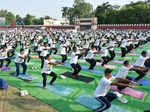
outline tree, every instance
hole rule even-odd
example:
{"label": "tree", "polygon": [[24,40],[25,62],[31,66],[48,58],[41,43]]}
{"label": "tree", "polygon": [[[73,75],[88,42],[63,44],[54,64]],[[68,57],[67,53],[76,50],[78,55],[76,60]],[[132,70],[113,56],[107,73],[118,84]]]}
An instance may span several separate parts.
{"label": "tree", "polygon": [[24,24],[27,25],[32,25],[33,23],[34,16],[33,16],[29,14],[28,13],[24,19]]}
{"label": "tree", "polygon": [[73,6],[74,7],[62,7],[62,17],[64,17],[70,21],[70,24],[74,24],[75,19],[78,18],[84,18],[93,17],[94,15],[93,6],[89,3],[88,3],[83,0],[75,0]]}

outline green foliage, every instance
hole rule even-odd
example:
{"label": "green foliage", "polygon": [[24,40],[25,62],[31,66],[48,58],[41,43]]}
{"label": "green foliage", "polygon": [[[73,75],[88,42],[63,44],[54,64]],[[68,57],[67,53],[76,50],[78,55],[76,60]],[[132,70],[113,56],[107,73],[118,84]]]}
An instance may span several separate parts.
{"label": "green foliage", "polygon": [[124,5],[122,8],[119,8],[119,6],[114,6],[110,4],[108,3],[110,2],[103,3],[103,4],[98,6],[95,11],[95,15],[98,19],[98,23],[101,24],[148,24],[150,23],[149,19],[150,21],[150,0],[149,0],[145,2],[141,1],[139,1],[134,3],[132,2],[129,4]]}
{"label": "green foliage", "polygon": [[88,3],[83,0],[75,0],[73,6],[74,7],[62,7],[62,17],[68,19],[70,22],[70,24],[74,24],[74,20],[77,18],[84,18],[93,17],[94,15],[93,10],[93,6],[89,3]]}
{"label": "green foliage", "polygon": [[6,23],[8,26],[11,22],[15,22],[16,20],[14,14],[11,14],[13,13],[6,11],[8,10],[0,10],[0,17],[5,17],[6,19]]}

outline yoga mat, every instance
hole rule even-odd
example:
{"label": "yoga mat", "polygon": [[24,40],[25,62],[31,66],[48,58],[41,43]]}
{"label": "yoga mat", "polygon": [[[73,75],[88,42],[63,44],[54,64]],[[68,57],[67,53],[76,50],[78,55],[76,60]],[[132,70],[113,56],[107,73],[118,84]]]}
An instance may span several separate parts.
{"label": "yoga mat", "polygon": [[[19,74],[19,78],[26,81],[30,81],[38,79],[37,77],[27,74],[25,75],[21,73]],[[16,77],[16,73],[14,72],[15,73],[10,73],[11,75]]]}
{"label": "yoga mat", "polygon": [[[73,89],[69,88],[66,87],[58,84],[56,84],[52,86],[49,85],[49,83],[47,83],[47,90],[50,92],[52,92],[60,96],[67,96],[73,92]],[[36,83],[36,86],[38,86],[42,88],[43,86],[43,84],[41,83]]]}
{"label": "yoga mat", "polygon": [[101,74],[105,72],[102,70],[94,69],[96,70],[88,70],[88,68],[84,66],[82,66],[82,70],[90,72],[97,74]]}
{"label": "yoga mat", "polygon": [[[113,69],[114,69],[117,67],[114,65],[107,64],[103,66],[106,68]],[[96,66],[97,64],[97,66],[101,66],[102,63],[97,62]]]}
{"label": "yoga mat", "polygon": [[[149,86],[150,88],[150,80],[148,80],[142,79],[138,84],[144,85],[145,86]],[[135,81],[135,77],[132,77],[132,80]],[[114,73],[113,76],[116,76],[117,74],[118,73]]]}
{"label": "yoga mat", "polygon": [[[148,80],[142,79],[138,84],[144,85],[145,86],[149,86],[150,88],[150,80]],[[133,82],[135,79],[135,77],[132,77]]]}
{"label": "yoga mat", "polygon": [[31,62],[27,63],[29,62],[26,62],[27,65],[32,65],[36,63]]}
{"label": "yoga mat", "polygon": [[84,76],[78,75],[77,77],[73,77],[72,73],[71,72],[67,72],[63,74],[61,75],[63,75],[70,78],[80,81],[88,83],[92,82],[94,79],[95,78]]}
{"label": "yoga mat", "polygon": [[[75,102],[76,102],[84,106],[93,110],[94,110],[100,107],[101,106],[103,105],[93,97],[89,95],[83,94],[85,95],[82,95],[76,99],[75,98]],[[132,112],[128,110],[120,107],[112,104],[110,108],[107,110],[103,112]]]}
{"label": "yoga mat", "polygon": [[12,69],[12,68],[4,66],[0,69],[3,73],[4,72],[11,71]]}
{"label": "yoga mat", "polygon": [[[133,53],[129,53],[128,55],[134,56],[138,54],[131,52]],[[118,54],[121,54],[121,51],[117,51]]]}
{"label": "yoga mat", "polygon": [[123,64],[124,62],[125,61],[116,60],[112,60],[113,63]]}
{"label": "yoga mat", "polygon": [[75,102],[76,102],[84,106],[93,110],[94,110],[100,107],[102,104],[93,97],[88,95],[81,95],[83,96],[79,96],[76,100],[75,98]]}
{"label": "yoga mat", "polygon": [[[84,66],[80,66],[82,67],[82,70],[90,72],[97,74],[101,74],[105,71],[97,69],[93,70],[88,70],[88,68]],[[66,66],[70,66],[70,65],[67,61],[64,65]]]}
{"label": "yoga mat", "polygon": [[[126,88],[122,90],[121,93],[125,94],[132,97],[139,99],[143,99],[146,94],[146,93],[141,91],[135,90],[131,88]],[[111,90],[118,91],[117,86],[111,86]]]}
{"label": "yoga mat", "polygon": [[135,53],[130,53],[127,55],[134,56],[138,54]]}

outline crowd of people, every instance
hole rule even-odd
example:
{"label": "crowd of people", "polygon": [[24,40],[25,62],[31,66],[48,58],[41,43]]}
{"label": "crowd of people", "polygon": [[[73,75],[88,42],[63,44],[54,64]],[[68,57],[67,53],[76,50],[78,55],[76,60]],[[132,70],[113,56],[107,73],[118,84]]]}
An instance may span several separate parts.
{"label": "crowd of people", "polygon": [[[49,29],[44,30],[24,29],[15,29],[13,30],[0,31],[0,68],[2,68],[5,61],[7,62],[6,67],[10,66],[11,63],[15,63],[16,69],[16,76],[19,77],[20,71],[20,64],[23,68],[23,74],[26,75],[27,67],[27,63],[29,63],[32,58],[38,58],[31,55],[31,53],[36,53],[41,61],[41,72],[43,80],[43,88],[46,88],[47,75],[53,77],[51,81],[50,80],[50,85],[53,85],[57,78],[57,74],[53,70],[52,66],[56,65],[63,64],[68,60],[70,60],[70,64],[73,70],[72,76],[77,77],[82,69],[81,65],[77,62],[81,59],[86,61],[84,62],[90,64],[89,71],[93,70],[95,67],[97,62],[101,62],[102,67],[110,62],[115,59],[116,55],[116,49],[120,49],[121,53],[120,57],[124,62],[122,66],[115,77],[112,74],[112,69],[105,69],[105,75],[100,81],[94,93],[95,98],[99,101],[105,104],[94,111],[101,112],[107,109],[111,106],[111,101],[112,101],[119,96],[119,93],[113,93],[109,92],[110,85],[116,85],[119,91],[127,87],[134,88],[136,87],[138,82],[145,77],[150,67],[150,51],[142,51],[141,56],[137,58],[135,63],[131,65],[131,61],[125,60],[126,55],[134,49],[138,49],[138,48],[143,46],[150,41],[150,31],[144,30],[107,30],[109,29],[103,30],[74,32],[70,32],[66,30],[47,30]],[[128,75],[128,71],[132,71],[131,70],[136,72],[138,75],[133,82]],[[56,56],[59,55],[62,57],[62,61],[56,61],[52,59],[52,56]],[[118,100],[124,103],[128,101],[122,98]],[[11,61],[14,56],[15,58],[14,62]],[[68,57],[71,53],[71,57],[69,59]]]}

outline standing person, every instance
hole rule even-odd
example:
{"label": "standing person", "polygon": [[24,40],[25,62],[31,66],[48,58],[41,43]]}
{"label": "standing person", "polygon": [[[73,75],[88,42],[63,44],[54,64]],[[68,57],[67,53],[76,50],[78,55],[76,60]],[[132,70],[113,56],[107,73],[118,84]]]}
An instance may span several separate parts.
{"label": "standing person", "polygon": [[23,48],[22,50],[21,48],[20,53],[18,53],[15,60],[16,70],[16,76],[19,77],[20,70],[19,69],[20,65],[22,65],[23,69],[23,73],[25,76],[27,68],[27,67],[25,63],[25,53]]}
{"label": "standing person", "polygon": [[75,46],[73,49],[73,53],[72,51],[70,62],[71,66],[74,70],[73,74],[71,75],[75,76],[78,76],[78,74],[81,70],[81,66],[76,62],[78,62],[78,58],[77,49]]}
{"label": "standing person", "polygon": [[57,78],[57,74],[55,74],[52,70],[53,65],[57,65],[62,63],[56,62],[54,60],[53,61],[51,56],[49,53],[46,57],[46,60],[44,60],[44,65],[42,69],[42,73],[41,71],[43,79],[43,88],[47,88],[46,87],[47,76],[49,76],[53,77],[49,84],[52,85],[53,85],[55,81]]}

